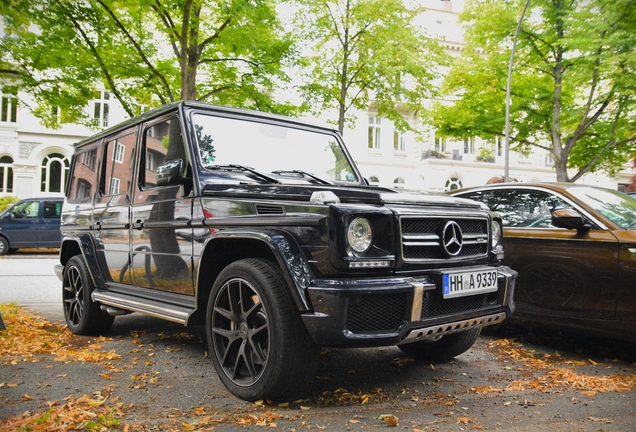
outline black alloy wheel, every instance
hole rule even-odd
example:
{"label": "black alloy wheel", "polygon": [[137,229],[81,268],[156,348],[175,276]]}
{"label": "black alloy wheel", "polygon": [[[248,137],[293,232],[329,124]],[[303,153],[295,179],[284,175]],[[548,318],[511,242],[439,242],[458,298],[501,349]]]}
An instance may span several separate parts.
{"label": "black alloy wheel", "polygon": [[237,396],[247,400],[266,398],[272,399],[295,392],[312,375],[317,359],[317,350],[303,323],[290,295],[289,289],[277,267],[268,261],[257,259],[246,259],[231,264],[220,274],[210,295],[207,314],[207,336],[210,353],[219,376],[228,389]]}
{"label": "black alloy wheel", "polygon": [[93,335],[102,333],[108,331],[112,325],[114,318],[101,310],[99,304],[92,301],[91,296],[94,286],[88,270],[87,266],[82,257],[78,256],[74,256],[66,264],[63,275],[63,305],[65,320],[68,327],[73,333],[83,335]]}

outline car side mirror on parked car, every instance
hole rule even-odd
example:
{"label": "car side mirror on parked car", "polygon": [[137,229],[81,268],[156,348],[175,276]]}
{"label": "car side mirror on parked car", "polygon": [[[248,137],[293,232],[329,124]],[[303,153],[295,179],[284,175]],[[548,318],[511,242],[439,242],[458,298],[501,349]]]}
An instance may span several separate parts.
{"label": "car side mirror on parked car", "polygon": [[578,231],[587,231],[591,229],[591,225],[585,221],[584,217],[579,213],[572,209],[561,209],[552,212],[552,224],[557,227],[568,229],[575,229]]}
{"label": "car side mirror on parked car", "polygon": [[181,159],[175,159],[158,166],[156,172],[156,181],[158,186],[187,185],[191,183],[190,179],[182,176],[184,161]]}

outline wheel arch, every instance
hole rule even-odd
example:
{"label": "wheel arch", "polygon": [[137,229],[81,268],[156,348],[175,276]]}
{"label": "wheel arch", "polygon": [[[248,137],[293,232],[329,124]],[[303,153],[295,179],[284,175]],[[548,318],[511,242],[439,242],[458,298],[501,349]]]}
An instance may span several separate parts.
{"label": "wheel arch", "polygon": [[102,288],[105,286],[105,282],[99,270],[99,265],[95,251],[95,247],[92,239],[89,234],[81,234],[81,235],[64,238],[60,249],[59,259],[62,266],[65,266],[71,258],[77,255],[81,255],[88,266],[88,270],[95,287]]}
{"label": "wheel arch", "polygon": [[250,258],[260,258],[270,260],[278,266],[291,289],[291,293],[297,306],[300,311],[310,311],[310,302],[306,290],[312,277],[301,250],[290,234],[283,232],[222,232],[208,239],[205,244],[196,272],[196,282],[197,312],[193,317],[193,322],[204,322],[207,303],[213,285],[220,272],[228,265],[241,259]]}

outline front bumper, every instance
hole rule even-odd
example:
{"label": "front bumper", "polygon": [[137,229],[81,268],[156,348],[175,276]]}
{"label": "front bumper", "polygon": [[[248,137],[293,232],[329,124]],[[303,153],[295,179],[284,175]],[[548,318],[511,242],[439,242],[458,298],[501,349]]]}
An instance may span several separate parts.
{"label": "front bumper", "polygon": [[304,323],[317,344],[326,347],[357,347],[388,346],[428,339],[435,339],[447,334],[500,323],[514,312],[513,296],[517,273],[508,267],[499,265],[497,281],[498,290],[493,292],[443,300],[440,284],[434,273],[424,276],[363,279],[315,280],[307,291],[314,311],[303,315]]}

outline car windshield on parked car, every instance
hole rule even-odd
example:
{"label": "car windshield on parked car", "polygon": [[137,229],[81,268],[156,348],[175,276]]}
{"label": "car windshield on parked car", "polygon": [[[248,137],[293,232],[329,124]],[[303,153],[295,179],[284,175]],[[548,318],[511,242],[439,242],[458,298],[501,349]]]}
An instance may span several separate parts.
{"label": "car windshield on parked car", "polygon": [[514,320],[561,328],[579,329],[612,337],[636,341],[636,199],[618,191],[591,186],[572,184],[528,183],[510,183],[489,185],[452,191],[449,194],[483,202],[503,218],[506,254],[503,262],[520,273],[515,296],[516,311]]}
{"label": "car windshield on parked car", "polygon": [[338,143],[330,133],[320,133],[294,126],[259,122],[247,123],[243,120],[215,116],[201,113],[193,115],[199,155],[206,172],[211,174],[207,183],[218,183],[220,177],[224,177],[231,181],[236,181],[236,173],[243,173],[249,181],[259,183],[358,184],[360,180]]}

